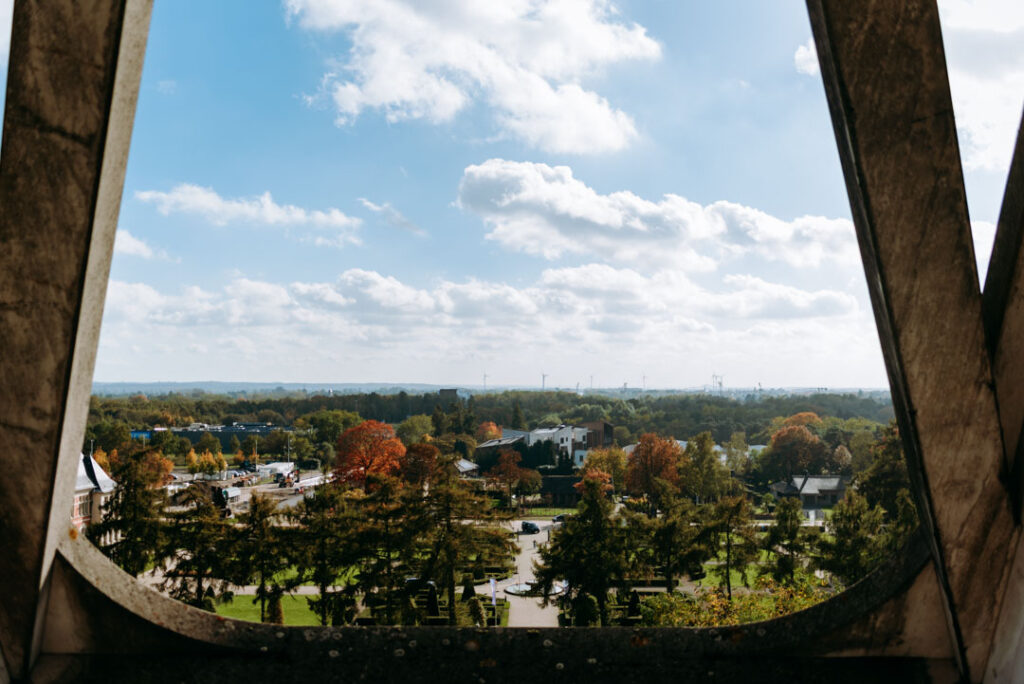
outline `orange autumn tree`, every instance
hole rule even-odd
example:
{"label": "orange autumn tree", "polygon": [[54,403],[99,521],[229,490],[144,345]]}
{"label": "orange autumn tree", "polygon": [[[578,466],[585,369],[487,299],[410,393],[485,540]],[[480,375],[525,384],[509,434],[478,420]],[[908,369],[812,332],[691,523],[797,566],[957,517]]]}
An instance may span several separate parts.
{"label": "orange autumn tree", "polygon": [[482,442],[502,438],[502,430],[492,421],[485,421],[480,424],[477,429],[475,435],[478,442]]}
{"label": "orange autumn tree", "polygon": [[431,444],[423,443],[416,443],[408,447],[400,465],[401,475],[407,482],[418,485],[422,485],[431,479],[435,471],[440,454],[439,449]]}
{"label": "orange autumn tree", "polygon": [[401,465],[406,452],[405,447],[389,425],[373,420],[367,420],[357,426],[347,429],[339,436],[337,445],[336,473],[338,480],[364,487],[368,473],[376,473],[386,475],[393,475]]}
{"label": "orange autumn tree", "polygon": [[809,411],[797,413],[785,419],[783,424],[787,427],[796,426],[806,426],[817,427],[821,426],[823,422],[817,414]]}
{"label": "orange autumn tree", "polygon": [[487,472],[488,479],[497,486],[505,488],[507,505],[512,509],[512,491],[522,477],[525,470],[518,465],[521,460],[521,455],[517,452],[510,450],[503,450],[499,455],[498,463]]}
{"label": "orange autumn tree", "polygon": [[664,495],[676,492],[679,477],[678,470],[683,453],[678,443],[673,439],[662,438],[652,433],[642,435],[628,459],[626,475],[627,488],[632,494],[646,495],[650,503],[649,515],[653,518]]}

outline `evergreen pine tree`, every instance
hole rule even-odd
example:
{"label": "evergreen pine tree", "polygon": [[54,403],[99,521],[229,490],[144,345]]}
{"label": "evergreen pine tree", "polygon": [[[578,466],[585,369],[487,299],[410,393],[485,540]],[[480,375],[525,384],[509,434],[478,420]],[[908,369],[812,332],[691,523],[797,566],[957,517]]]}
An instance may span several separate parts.
{"label": "evergreen pine tree", "polygon": [[486,498],[475,493],[466,482],[458,477],[453,458],[449,457],[439,463],[438,470],[428,491],[417,504],[422,516],[421,524],[426,531],[427,551],[421,565],[420,580],[435,580],[447,596],[449,608],[449,624],[456,625],[457,618],[455,610],[457,578],[473,556],[489,558],[497,562],[510,560],[516,548],[506,532],[493,526],[495,517]]}
{"label": "evergreen pine tree", "polygon": [[213,502],[208,488],[194,483],[183,495],[184,510],[170,514],[170,521],[161,556],[167,570],[163,587],[175,598],[191,605],[212,611],[214,604],[226,596],[228,583],[225,578],[230,574],[230,554],[225,552],[229,536],[229,524],[222,519],[221,511]]}
{"label": "evergreen pine tree", "polygon": [[566,519],[562,527],[553,534],[550,543],[540,548],[540,563],[535,563],[534,571],[538,587],[547,598],[557,580],[564,579],[568,584],[566,599],[572,606],[579,595],[588,594],[597,602],[599,618],[602,625],[608,625],[608,593],[615,580],[621,578],[627,569],[625,530],[613,516],[613,505],[606,495],[606,488],[610,487],[599,472],[593,471],[586,474],[580,484],[582,495],[577,514]]}
{"label": "evergreen pine tree", "polygon": [[233,571],[232,580],[235,584],[246,585],[255,582],[257,588],[253,603],[259,602],[261,621],[269,622],[267,606],[269,601],[283,592],[285,588],[278,580],[290,566],[286,545],[286,530],[273,523],[276,505],[271,499],[255,492],[250,500],[249,510],[240,518],[241,525],[232,530]]}
{"label": "evergreen pine tree", "polygon": [[305,498],[295,509],[293,519],[296,525],[293,557],[299,581],[313,583],[317,589],[317,595],[306,599],[322,625],[329,625],[334,611],[334,603],[344,592],[336,592],[336,585],[343,574],[358,561],[359,555],[353,532],[356,522],[351,506],[338,486],[327,485],[317,488],[313,496]]}
{"label": "evergreen pine tree", "polygon": [[[134,444],[125,449],[111,464],[111,475],[117,485],[110,497],[102,507],[102,519],[86,527],[86,534],[112,561],[133,576],[138,576],[156,559],[161,543],[163,528],[161,517],[164,496],[159,477],[162,470],[160,461],[166,461],[157,451]],[[152,467],[155,460],[158,467]]]}

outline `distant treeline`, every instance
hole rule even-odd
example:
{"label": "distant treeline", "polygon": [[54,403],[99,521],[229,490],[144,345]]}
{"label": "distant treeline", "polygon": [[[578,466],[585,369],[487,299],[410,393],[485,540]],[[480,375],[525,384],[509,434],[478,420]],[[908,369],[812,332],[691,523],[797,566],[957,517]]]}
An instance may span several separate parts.
{"label": "distant treeline", "polygon": [[[743,400],[704,394],[686,394],[624,398],[566,392],[509,391],[471,396],[462,407],[476,422],[491,421],[500,426],[530,429],[545,425],[605,420],[617,428],[618,436],[631,439],[646,432],[685,438],[709,430],[716,442],[726,442],[734,432],[745,432],[748,444],[767,443],[773,418],[809,411],[823,417],[860,418],[884,424],[893,418],[892,402],[856,395],[827,394],[757,397],[752,395]],[[156,427],[185,427],[192,423],[225,424],[236,422],[265,422],[284,427],[293,425],[295,420],[322,410],[353,411],[363,418],[396,424],[414,415],[432,414],[437,406],[448,412],[450,401],[442,402],[440,393],[401,394],[356,394],[254,398],[235,398],[219,395],[173,393],[152,397],[142,395],[114,398],[93,396],[90,405],[89,424],[117,422],[136,430]]]}

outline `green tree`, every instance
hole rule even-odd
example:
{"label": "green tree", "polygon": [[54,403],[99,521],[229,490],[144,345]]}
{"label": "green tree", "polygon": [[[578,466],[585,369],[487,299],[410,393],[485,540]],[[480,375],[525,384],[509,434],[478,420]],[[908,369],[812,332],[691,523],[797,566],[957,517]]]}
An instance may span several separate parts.
{"label": "green tree", "polygon": [[[421,512],[423,529],[427,530],[424,540],[426,546],[419,574],[422,581],[434,579],[445,592],[450,608],[456,605],[456,587],[462,566],[469,562],[470,556],[487,557],[493,561],[510,562],[515,549],[506,532],[493,526],[495,517],[491,514],[489,500],[475,493],[466,482],[456,475],[453,458],[439,464],[435,479],[428,491],[417,504]],[[455,610],[449,610],[449,625],[457,624]]]}
{"label": "green tree", "polygon": [[280,602],[280,596],[290,587],[279,580],[290,566],[287,543],[286,530],[274,524],[276,503],[255,491],[251,497],[248,511],[241,516],[240,525],[232,530],[233,541],[230,546],[233,551],[233,565],[232,580],[235,584],[246,585],[255,582],[257,590],[252,602],[260,604],[260,622],[269,622],[267,604],[276,597]]}
{"label": "green tree", "polygon": [[748,454],[748,446],[746,442],[746,436],[744,432],[733,432],[730,437],[729,441],[725,443],[724,447],[726,454],[726,464],[729,469],[736,473],[741,473],[746,472],[750,464]]}
{"label": "green tree", "polygon": [[683,494],[690,497],[697,503],[705,503],[716,500],[727,490],[729,483],[729,474],[719,460],[714,450],[715,445],[710,432],[706,431],[691,438],[687,443],[683,457],[680,461],[680,487]]}
{"label": "green tree", "polygon": [[421,442],[433,432],[433,423],[430,415],[419,414],[410,417],[399,423],[396,429],[396,434],[407,447]]}
{"label": "green tree", "polygon": [[316,442],[335,444],[342,432],[363,422],[359,414],[352,411],[340,410],[328,410],[324,409],[308,415],[304,417],[314,432]]}
{"label": "green tree", "polygon": [[351,593],[336,590],[338,583],[346,575],[345,586],[350,569],[360,560],[359,547],[354,535],[360,521],[339,487],[332,485],[317,487],[312,497],[305,497],[291,514],[296,528],[293,558],[298,577],[304,582],[312,582],[318,591],[316,597],[307,597],[307,601],[322,625],[328,625],[338,613],[338,604],[347,602]]}
{"label": "green tree", "polygon": [[322,442],[316,445],[314,452],[314,457],[321,463],[321,469],[325,474],[329,472],[336,460],[336,451],[333,444]]}
{"label": "green tree", "polygon": [[204,432],[196,443],[195,448],[198,453],[208,451],[213,454],[218,454],[222,452],[222,446],[220,441],[209,432]]}
{"label": "green tree", "polygon": [[850,585],[867,575],[878,563],[885,551],[885,540],[882,536],[884,513],[880,506],[871,507],[866,498],[849,489],[844,499],[833,507],[831,516],[826,522],[826,534],[819,538],[817,563],[818,567],[829,572],[845,584]]}
{"label": "green tree", "polygon": [[852,454],[851,468],[854,474],[858,474],[869,467],[873,459],[872,451],[877,441],[877,434],[873,431],[865,430],[861,430],[854,433],[850,440],[849,448]]}
{"label": "green tree", "polygon": [[703,573],[703,565],[712,555],[708,529],[701,508],[684,498],[674,497],[666,501],[664,514],[650,522],[651,528],[651,549],[655,565],[662,568],[666,579],[666,589],[670,592],[674,590],[676,577],[683,575],[699,578]]}
{"label": "green tree", "polygon": [[99,422],[87,428],[85,438],[85,450],[89,450],[90,440],[94,442],[94,448],[101,448],[108,453],[116,449],[122,449],[128,446],[131,441],[129,426],[122,422],[117,420]]}
{"label": "green tree", "polygon": [[230,453],[238,453],[241,449],[241,443],[236,435],[232,433],[229,444],[229,449]]}
{"label": "green tree", "polygon": [[297,462],[307,461],[313,458],[315,454],[315,449],[313,443],[305,436],[292,433],[290,452],[291,460]]}
{"label": "green tree", "polygon": [[156,558],[161,545],[162,533],[161,515],[164,499],[159,468],[153,467],[152,460],[166,461],[156,450],[134,445],[126,448],[111,465],[111,475],[117,484],[109,499],[102,505],[102,519],[86,528],[87,536],[117,565],[133,576],[139,576]]}
{"label": "green tree", "polygon": [[712,567],[711,572],[725,582],[728,599],[732,601],[732,571],[737,571],[743,579],[745,585],[748,581],[749,565],[757,559],[758,549],[755,530],[751,523],[752,513],[749,501],[743,496],[723,497],[714,506],[709,527],[719,564]]}
{"label": "green tree", "polygon": [[525,468],[521,468],[519,478],[516,487],[516,493],[520,495],[530,495],[539,493],[543,485],[543,479],[541,475],[537,470]]}
{"label": "green tree", "polygon": [[246,458],[251,460],[254,463],[259,463],[260,447],[261,439],[259,435],[252,434],[247,436],[242,440],[241,449]]}
{"label": "green tree", "polygon": [[228,584],[226,578],[230,572],[230,553],[226,553],[230,526],[222,518],[220,509],[213,503],[209,488],[194,483],[182,495],[183,509],[170,514],[161,558],[166,571],[163,587],[173,597],[190,605],[214,612],[214,606],[226,596]]}
{"label": "green tree", "polygon": [[284,459],[289,454],[290,448],[290,442],[293,438],[290,432],[287,432],[281,429],[275,429],[265,436],[261,442],[261,452],[268,456],[273,455]]}
{"label": "green tree", "polygon": [[620,492],[625,490],[626,484],[627,456],[621,448],[615,446],[608,448],[598,448],[589,450],[585,459],[582,470],[586,472],[596,470],[608,473],[611,477],[611,482],[615,491]]}
{"label": "green tree", "polygon": [[411,562],[417,550],[416,541],[423,532],[422,517],[413,514],[417,503],[414,492],[405,489],[401,480],[387,475],[372,474],[367,477],[366,497],[356,498],[358,509],[358,522],[354,531],[354,540],[359,553],[357,589],[368,597],[372,594],[382,603],[385,624],[394,624],[400,609],[400,600],[405,592],[405,579],[411,571]]}
{"label": "green tree", "polygon": [[438,403],[435,407],[431,419],[433,431],[433,436],[440,437],[448,433],[451,425],[449,417]]}
{"label": "green tree", "polygon": [[871,465],[857,477],[857,491],[866,498],[869,506],[882,506],[888,519],[896,516],[900,491],[909,491],[910,483],[902,448],[902,444],[897,425],[893,422],[882,431],[881,439],[871,448],[873,459]]}
{"label": "green tree", "polygon": [[567,582],[566,599],[571,605],[584,594],[590,594],[597,602],[601,625],[609,624],[608,604],[608,592],[615,580],[623,576],[628,566],[625,552],[627,531],[613,516],[613,506],[607,496],[607,479],[595,471],[585,475],[579,484],[582,495],[577,514],[566,519],[565,523],[552,534],[551,541],[540,548],[540,562],[533,565],[537,584],[545,595],[545,604],[556,581],[563,579]]}
{"label": "green tree", "polygon": [[632,440],[632,433],[628,427],[622,425],[618,425],[613,428],[613,440],[616,445],[625,446],[630,444]]}
{"label": "green tree", "polygon": [[918,527],[919,523],[916,506],[908,489],[902,489],[897,493],[896,510],[887,516],[889,520],[884,532],[882,543],[888,553],[895,553],[902,547]]}
{"label": "green tree", "polygon": [[526,423],[520,401],[517,397],[513,404],[513,412],[511,424],[511,427],[516,430],[524,430],[526,427]]}
{"label": "green tree", "polygon": [[801,525],[803,518],[800,500],[796,497],[784,497],[776,507],[774,523],[769,529],[763,541],[763,545],[772,558],[772,562],[766,569],[776,582],[791,585],[796,581],[796,572],[806,551],[806,541]]}

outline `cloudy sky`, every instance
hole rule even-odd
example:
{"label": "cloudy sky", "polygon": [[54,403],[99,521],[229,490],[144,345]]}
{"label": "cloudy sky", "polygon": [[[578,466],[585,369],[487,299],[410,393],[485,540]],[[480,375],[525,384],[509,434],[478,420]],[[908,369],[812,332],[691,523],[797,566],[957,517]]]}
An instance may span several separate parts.
{"label": "cloudy sky", "polygon": [[[583,386],[694,387],[721,373],[727,386],[882,387],[886,382],[804,4],[799,0],[691,2],[607,0],[288,0],[284,2],[156,2],[152,23],[96,371],[97,381],[226,380],[321,382],[413,382],[514,385]],[[1024,5],[1017,0],[946,0],[940,4],[979,261],[986,260],[1024,97]],[[11,0],[0,0],[0,68],[5,71]]]}

